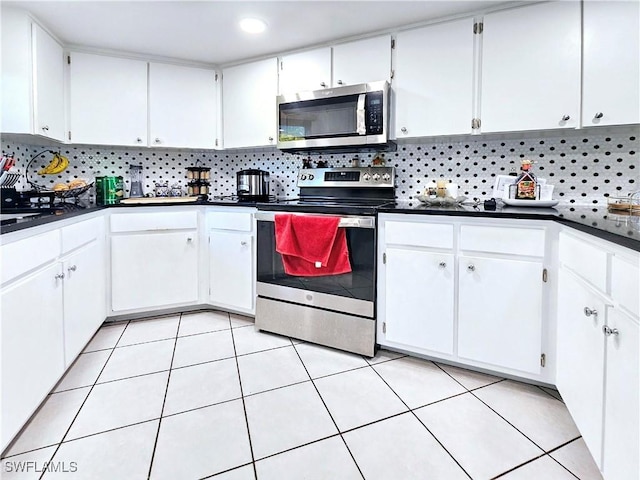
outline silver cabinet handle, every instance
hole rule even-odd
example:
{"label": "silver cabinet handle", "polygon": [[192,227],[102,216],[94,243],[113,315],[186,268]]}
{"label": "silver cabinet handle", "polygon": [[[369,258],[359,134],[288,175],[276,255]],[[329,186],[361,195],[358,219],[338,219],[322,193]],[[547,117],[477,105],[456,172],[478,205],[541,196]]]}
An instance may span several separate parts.
{"label": "silver cabinet handle", "polygon": [[241,246],[247,246],[247,242],[246,241],[242,241],[240,242]]}
{"label": "silver cabinet handle", "polygon": [[409,131],[407,129],[406,127],[402,127],[401,130],[402,133],[405,134]]}
{"label": "silver cabinet handle", "polygon": [[340,85],[344,85],[344,82],[341,80],[337,80],[337,84]]}
{"label": "silver cabinet handle", "polygon": [[73,265],[67,268],[68,271],[71,272],[73,271],[74,273],[77,269],[77,266],[75,265]]}
{"label": "silver cabinet handle", "polygon": [[142,143],[142,139],[141,137],[137,137],[136,140],[137,143]]}
{"label": "silver cabinet handle", "polygon": [[475,270],[475,266],[472,264],[470,264],[467,266],[467,270],[470,272],[474,272]]}
{"label": "silver cabinet handle", "polygon": [[602,112],[597,112],[594,117],[596,119],[600,119],[604,116]]}
{"label": "silver cabinet handle", "polygon": [[571,117],[568,115],[563,115],[561,119],[562,121],[566,121],[570,120]]}
{"label": "silver cabinet handle", "polygon": [[446,263],[444,262],[440,262],[439,264],[439,268],[443,268],[442,269],[446,268]]}
{"label": "silver cabinet handle", "polygon": [[589,317],[593,315],[593,316],[597,316],[597,310],[593,309],[591,309],[588,307],[584,307],[584,309],[583,311],[585,316]]}
{"label": "silver cabinet handle", "polygon": [[321,87],[326,88],[327,86],[328,85],[324,82],[321,82],[320,85]]}
{"label": "silver cabinet handle", "polygon": [[273,137],[271,136],[268,137],[269,142],[273,142]]}
{"label": "silver cabinet handle", "polygon": [[42,130],[47,131],[49,130],[49,126],[47,125],[46,125],[42,127]]}
{"label": "silver cabinet handle", "polygon": [[613,335],[615,336],[619,335],[619,331],[617,328],[613,328],[613,329],[606,325],[605,324],[602,328],[602,330],[605,335],[605,336],[609,336]]}
{"label": "silver cabinet handle", "polygon": [[191,243],[193,240],[193,238],[192,237],[188,237],[187,239],[187,243]]}
{"label": "silver cabinet handle", "polygon": [[57,280],[61,280],[65,278],[65,274],[63,273],[59,273],[61,274],[56,274],[54,278]]}
{"label": "silver cabinet handle", "polygon": [[158,138],[155,138],[154,143],[156,144],[160,144],[161,142],[162,141]]}

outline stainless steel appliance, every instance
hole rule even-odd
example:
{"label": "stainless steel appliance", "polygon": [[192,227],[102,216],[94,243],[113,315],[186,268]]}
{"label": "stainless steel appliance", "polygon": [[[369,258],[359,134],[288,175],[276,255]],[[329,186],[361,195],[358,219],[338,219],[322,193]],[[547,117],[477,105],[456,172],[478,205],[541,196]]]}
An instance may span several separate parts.
{"label": "stainless steel appliance", "polygon": [[[258,204],[257,223],[257,281],[256,328],[273,332],[328,346],[373,357],[375,348],[376,240],[376,211],[378,207],[394,202],[394,169],[389,167],[373,168],[341,168],[301,169],[298,175],[300,198],[292,201]],[[275,216],[282,213],[301,215],[328,215],[340,218],[339,227],[345,230],[350,263],[352,268],[350,273],[309,277],[289,275],[285,272],[281,256],[276,250]]]}
{"label": "stainless steel appliance", "polygon": [[242,200],[266,200],[269,196],[269,180],[270,174],[268,172],[257,169],[248,169],[237,172],[237,195]]}
{"label": "stainless steel appliance", "polygon": [[381,149],[390,145],[388,137],[389,99],[389,84],[385,81],[283,95],[277,96],[278,134],[277,148],[284,150],[305,150],[323,148],[376,146]]}

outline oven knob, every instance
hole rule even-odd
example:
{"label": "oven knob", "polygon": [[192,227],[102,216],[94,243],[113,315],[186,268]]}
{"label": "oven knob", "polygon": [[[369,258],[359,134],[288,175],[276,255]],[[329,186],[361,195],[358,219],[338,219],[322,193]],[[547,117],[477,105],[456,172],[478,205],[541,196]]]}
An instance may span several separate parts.
{"label": "oven knob", "polygon": [[363,180],[365,181],[369,181],[371,179],[371,175],[367,173],[365,173],[362,177]]}
{"label": "oven knob", "polygon": [[306,174],[302,174],[300,177],[300,180],[306,180],[307,176]]}
{"label": "oven knob", "polygon": [[378,182],[380,179],[381,178],[379,174],[376,173],[372,175],[374,176],[372,177],[375,182]]}
{"label": "oven knob", "polygon": [[382,176],[383,181],[388,182],[389,182],[391,178],[390,174],[386,173]]}
{"label": "oven knob", "polygon": [[314,175],[313,174],[309,174],[308,178],[309,180],[313,180],[314,179]]}

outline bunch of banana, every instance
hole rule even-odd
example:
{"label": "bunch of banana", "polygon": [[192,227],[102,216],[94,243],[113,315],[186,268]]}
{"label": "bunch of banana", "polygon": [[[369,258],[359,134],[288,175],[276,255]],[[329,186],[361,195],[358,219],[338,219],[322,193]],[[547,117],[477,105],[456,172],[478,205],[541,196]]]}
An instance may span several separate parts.
{"label": "bunch of banana", "polygon": [[39,171],[38,172],[39,175],[51,175],[60,173],[64,171],[68,167],[69,163],[68,158],[63,156],[58,153],[54,153],[53,158],[47,166]]}

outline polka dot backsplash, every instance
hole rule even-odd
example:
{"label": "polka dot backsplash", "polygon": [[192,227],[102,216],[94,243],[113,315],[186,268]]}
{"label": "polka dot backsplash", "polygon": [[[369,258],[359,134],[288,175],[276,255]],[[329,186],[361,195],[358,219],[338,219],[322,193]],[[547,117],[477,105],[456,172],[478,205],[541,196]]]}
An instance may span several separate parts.
{"label": "polka dot backsplash", "polygon": [[[607,196],[625,195],[640,190],[640,131],[637,126],[594,129],[431,138],[399,143],[396,151],[384,153],[386,164],[396,168],[396,197],[400,200],[408,200],[422,192],[426,183],[441,176],[460,185],[460,194],[472,198],[484,199],[491,197],[496,176],[519,170],[520,161],[526,158],[535,162],[533,172],[555,186],[553,197],[567,203],[582,205],[605,205]],[[69,169],[57,176],[41,176],[36,173],[51,160],[51,153],[43,154],[36,159],[29,170],[29,178],[40,185],[48,186],[78,178],[92,181],[97,176],[122,176],[125,180],[125,190],[129,191],[129,165],[143,165],[144,194],[153,194],[156,183],[179,186],[186,194],[186,167],[198,165],[211,168],[211,194],[217,196],[234,196],[236,189],[236,172],[253,167],[270,172],[271,195],[284,198],[293,198],[299,196],[295,180],[305,155],[284,153],[272,147],[249,150],[218,151],[145,149],[118,147],[61,145],[39,146],[13,142],[3,137],[2,151],[15,154],[18,169],[22,172],[32,156],[46,149],[58,150],[70,160]],[[314,166],[320,159],[335,167],[350,166],[355,154],[322,153],[309,156]],[[359,153],[360,165],[369,165],[375,153]],[[27,184],[23,176],[15,187],[25,189]]]}

